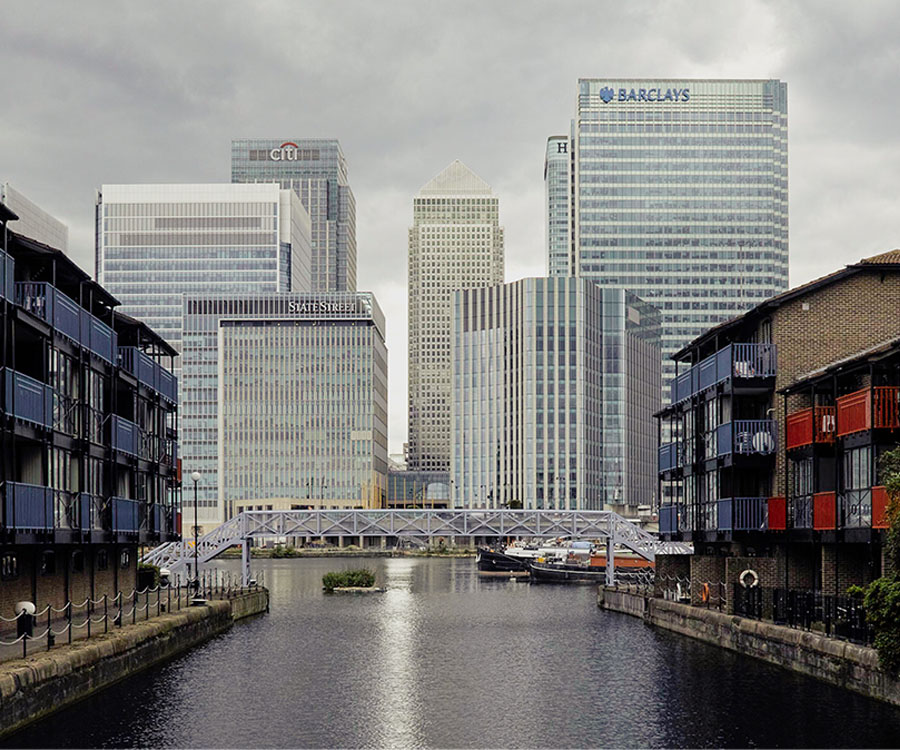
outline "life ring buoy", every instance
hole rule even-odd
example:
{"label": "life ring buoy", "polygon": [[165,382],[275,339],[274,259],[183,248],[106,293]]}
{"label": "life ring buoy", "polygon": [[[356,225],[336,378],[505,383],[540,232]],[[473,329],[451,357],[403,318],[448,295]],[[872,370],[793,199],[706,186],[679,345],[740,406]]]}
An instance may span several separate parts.
{"label": "life ring buoy", "polygon": [[710,597],[710,588],[708,583],[703,583],[701,587],[701,596],[702,602],[707,603]]}
{"label": "life ring buoy", "polygon": [[739,581],[743,588],[752,588],[757,586],[759,582],[759,576],[755,570],[751,569],[746,569],[739,575]]}

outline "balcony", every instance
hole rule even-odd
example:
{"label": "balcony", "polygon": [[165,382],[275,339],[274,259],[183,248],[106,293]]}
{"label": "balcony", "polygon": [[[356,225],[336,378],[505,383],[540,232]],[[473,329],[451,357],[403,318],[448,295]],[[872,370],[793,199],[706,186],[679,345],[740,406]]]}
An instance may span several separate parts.
{"label": "balcony", "polygon": [[109,417],[110,423],[110,436],[112,447],[116,450],[133,456],[137,456],[141,454],[142,442],[142,432],[138,426],[132,422],[117,415],[113,415]]}
{"label": "balcony", "polygon": [[4,368],[5,393],[4,406],[7,413],[13,415],[18,419],[36,424],[48,428],[53,428],[53,390],[50,386],[30,377],[9,368]]}
{"label": "balcony", "polygon": [[668,444],[663,445],[658,448],[658,471],[663,472],[682,465],[678,443],[673,442]]}
{"label": "balcony", "polygon": [[818,530],[834,530],[836,526],[836,496],[834,492],[823,492],[812,495],[813,505],[813,529]]}
{"label": "balcony", "polygon": [[117,341],[115,332],[108,326],[50,284],[45,282],[17,282],[15,286],[17,304],[54,327],[59,332],[106,361],[112,364]]}
{"label": "balcony", "polygon": [[879,386],[872,388],[865,388],[838,398],[836,402],[837,416],[837,435],[842,436],[873,429],[900,429],[900,386]]}
{"label": "balcony", "polygon": [[154,390],[174,404],[177,398],[177,383],[176,378],[158,363],[136,347],[118,347],[119,362],[121,367],[136,377],[141,383]]}
{"label": "balcony", "polygon": [[4,482],[4,506],[3,527],[8,530],[32,532],[39,531],[48,531],[54,528],[54,512],[53,493],[51,489],[44,486],[13,482]]}
{"label": "balcony", "polygon": [[870,488],[858,490],[846,490],[839,496],[840,506],[840,522],[842,528],[872,528],[872,492]]}
{"label": "balcony", "polygon": [[776,423],[772,420],[739,420],[718,425],[714,430],[706,434],[704,449],[704,460],[736,454],[746,456],[766,456],[774,454],[777,448],[776,433]]}
{"label": "balcony", "polygon": [[774,344],[735,343],[727,346],[708,357],[676,377],[671,386],[671,402],[676,404],[706,389],[731,378],[739,380],[751,380],[775,377],[777,364],[776,348]]}
{"label": "balcony", "polygon": [[768,529],[771,531],[784,531],[787,527],[787,505],[784,497],[770,497],[768,500]]}
{"label": "balcony", "polygon": [[660,506],[659,513],[659,529],[660,533],[668,534],[677,533],[679,530],[679,512],[680,506],[676,505]]}
{"label": "balcony", "polygon": [[137,533],[140,528],[140,503],[135,500],[117,497],[111,497],[112,519],[112,531],[115,533]]}
{"label": "balcony", "polygon": [[764,531],[768,529],[768,498],[760,497],[746,497],[742,498],[729,498],[717,500],[718,507],[717,512],[718,521],[717,528],[722,531]]}
{"label": "balcony", "polygon": [[830,406],[817,406],[801,410],[788,415],[786,423],[786,449],[789,450],[813,444],[829,444],[834,442],[836,426],[835,421],[835,408]]}
{"label": "balcony", "polygon": [[792,527],[796,529],[804,529],[808,530],[813,528],[814,506],[814,499],[813,495],[805,495],[801,496],[796,496],[791,499],[791,511]]}
{"label": "balcony", "polygon": [[0,249],[0,296],[10,301],[15,301],[14,260],[4,251]]}

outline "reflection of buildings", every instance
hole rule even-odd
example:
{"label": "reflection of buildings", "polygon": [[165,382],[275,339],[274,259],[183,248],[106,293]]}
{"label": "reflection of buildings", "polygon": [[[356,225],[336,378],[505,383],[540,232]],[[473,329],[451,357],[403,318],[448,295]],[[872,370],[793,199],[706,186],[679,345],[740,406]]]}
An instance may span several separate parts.
{"label": "reflection of buildings", "polygon": [[[11,618],[15,601],[32,601],[40,611],[50,603],[61,614],[66,601],[111,600],[120,590],[129,596],[136,584],[138,545],[176,540],[180,534],[175,433],[177,425],[176,384],[171,368],[174,352],[163,339],[141,323],[117,312],[118,301],[57,249],[9,231],[17,226],[16,214],[0,202],[0,321],[3,327],[0,449],[0,617]],[[32,220],[39,210],[30,203]]]}
{"label": "reflection of buildings", "polygon": [[184,424],[185,462],[202,474],[201,522],[207,526],[227,520],[242,508],[264,509],[382,507],[385,501],[387,466],[387,354],[384,342],[384,317],[373,295],[365,292],[318,294],[197,295],[185,298],[183,351],[184,405],[198,418]]}
{"label": "reflection of buildings", "polygon": [[396,469],[391,469],[388,473],[388,483],[387,508],[440,508],[449,507],[450,503],[451,488],[448,474],[444,472],[412,471]]}
{"label": "reflection of buildings", "polygon": [[659,317],[655,309],[626,291],[599,288],[588,280],[571,277],[550,277],[457,292],[453,297],[452,486],[455,507],[591,510],[611,509],[635,517],[639,505],[650,505],[656,489],[653,479],[656,432],[652,414],[658,409],[660,388]]}

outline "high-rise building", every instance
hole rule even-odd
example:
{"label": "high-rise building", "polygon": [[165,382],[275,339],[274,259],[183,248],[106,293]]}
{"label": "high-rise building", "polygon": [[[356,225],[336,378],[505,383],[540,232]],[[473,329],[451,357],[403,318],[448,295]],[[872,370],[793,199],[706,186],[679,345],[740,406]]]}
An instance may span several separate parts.
{"label": "high-rise building", "polygon": [[0,186],[0,200],[9,209],[15,212],[18,218],[14,226],[16,233],[22,236],[27,237],[64,252],[68,251],[68,226],[42,209],[15,189],[8,182]]}
{"label": "high-rise building", "polygon": [[610,509],[633,517],[639,505],[650,505],[655,494],[656,431],[653,416],[659,405],[660,382],[659,316],[656,310],[625,290],[602,289],[587,280],[572,277],[529,278],[503,285],[454,293],[452,447],[451,485],[455,507],[591,510]]}
{"label": "high-rise building", "polygon": [[[180,352],[182,332],[182,295],[194,296],[205,293],[230,294],[310,290],[310,219],[295,194],[274,184],[238,185],[226,184],[185,184],[104,185],[98,195],[96,213],[96,277],[122,304],[122,311],[150,325]],[[176,360],[176,372],[180,371],[180,360]]]}
{"label": "high-rise building", "polygon": [[199,522],[207,529],[246,509],[384,507],[387,482],[387,355],[383,314],[371,292],[318,294],[199,294],[184,297],[184,316],[182,409],[185,415],[182,444],[184,466],[202,475],[198,488]]}
{"label": "high-rise building", "polygon": [[336,139],[237,139],[232,141],[232,183],[277,182],[283,189],[294,189],[310,216],[312,243],[312,292],[352,291],[356,289],[357,260],[355,199],[348,181],[347,164],[339,143]]}
{"label": "high-rise building", "polygon": [[571,135],[549,138],[546,160],[548,266],[551,274],[588,277],[604,287],[626,288],[657,307],[662,315],[662,344],[665,382],[675,373],[669,356],[713,324],[729,318],[788,288],[787,84],[777,80],[672,80],[580,79]]}
{"label": "high-rise building", "polygon": [[408,430],[408,467],[410,471],[448,472],[450,461],[451,353],[452,295],[453,290],[490,286],[502,283],[504,272],[504,235],[499,223],[498,200],[489,185],[457,159],[425,185],[413,202],[413,225],[409,230],[408,281]]}

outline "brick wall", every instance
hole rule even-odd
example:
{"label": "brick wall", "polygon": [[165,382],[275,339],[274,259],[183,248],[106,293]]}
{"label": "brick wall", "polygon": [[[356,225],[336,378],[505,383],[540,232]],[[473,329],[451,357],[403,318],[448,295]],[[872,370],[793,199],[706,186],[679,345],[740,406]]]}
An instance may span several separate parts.
{"label": "brick wall", "polygon": [[830,595],[845,595],[848,587],[852,585],[865,585],[873,580],[877,571],[868,546],[863,544],[851,544],[843,543],[839,545],[831,544],[823,545],[821,549],[821,576],[823,593]]}
{"label": "brick wall", "polygon": [[757,587],[763,591],[763,616],[768,618],[772,617],[772,602],[771,589],[780,587],[782,579],[779,575],[779,560],[773,557],[732,557],[726,558],[725,575],[728,595],[726,611],[732,614],[734,610],[734,597],[735,587],[741,585],[740,576],[746,570],[753,570],[758,576]]}
{"label": "brick wall", "polygon": [[691,555],[657,555],[655,559],[655,573],[654,596],[662,596],[664,590],[675,591],[677,580],[685,581],[691,578]]}
{"label": "brick wall", "polygon": [[[710,606],[715,606],[721,594],[720,586],[725,582],[725,557],[709,555],[699,555],[695,554],[690,557],[691,591],[691,603],[695,605]],[[707,602],[703,601],[703,584],[708,584],[710,588],[710,598]]]}

